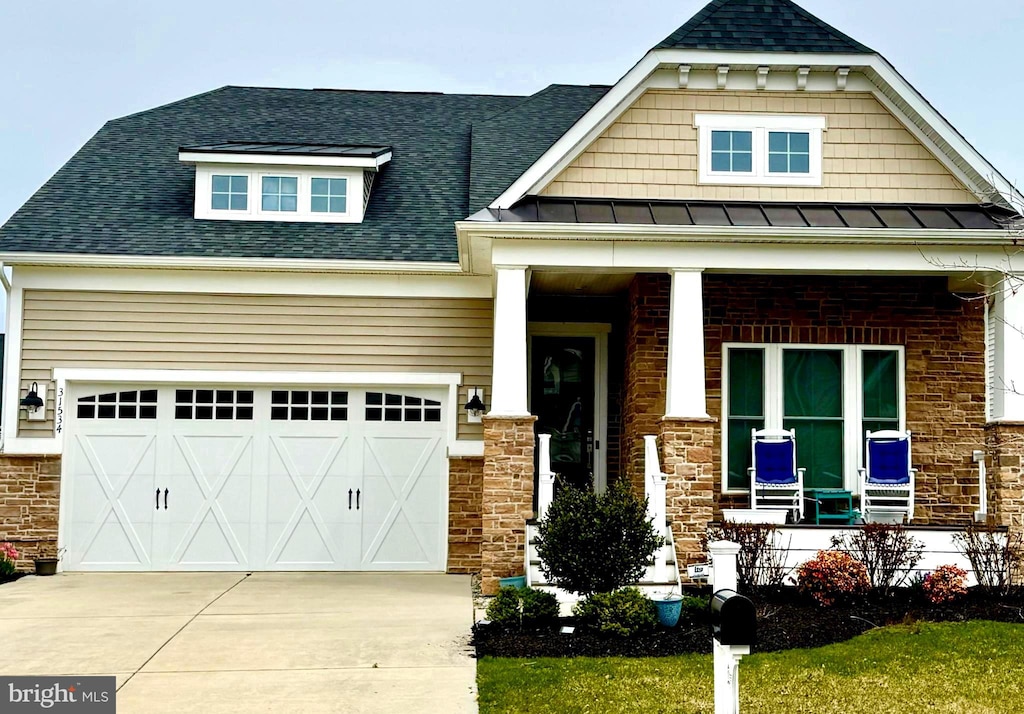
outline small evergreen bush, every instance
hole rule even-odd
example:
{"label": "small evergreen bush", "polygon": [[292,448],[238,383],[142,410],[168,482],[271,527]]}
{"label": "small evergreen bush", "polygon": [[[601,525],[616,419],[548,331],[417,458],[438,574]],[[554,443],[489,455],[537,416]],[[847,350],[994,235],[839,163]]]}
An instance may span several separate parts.
{"label": "small evergreen bush", "polygon": [[865,565],[845,552],[836,550],[820,550],[815,557],[798,567],[798,582],[800,590],[811,595],[820,605],[830,606],[841,600],[853,595],[865,593],[871,588]]}
{"label": "small evergreen bush", "polygon": [[597,494],[588,488],[584,489],[568,486],[559,490],[538,526],[537,551],[542,561],[542,569],[549,582],[567,591],[585,596],[601,592],[607,593],[639,581],[657,549],[663,545],[663,538],[654,530],[646,512],[646,502],[634,496],[625,482],[621,481],[609,487],[604,494]]}
{"label": "small evergreen bush", "polygon": [[704,617],[708,612],[710,596],[690,596],[684,595],[682,598],[681,609],[681,619],[698,619]]}
{"label": "small evergreen bush", "polygon": [[559,607],[555,594],[526,587],[522,588],[507,586],[502,588],[489,604],[486,611],[486,618],[496,624],[533,627],[549,624],[557,619],[559,614]]}
{"label": "small evergreen bush", "polygon": [[658,622],[656,605],[636,588],[622,588],[612,592],[592,594],[575,605],[574,612],[582,624],[603,633],[629,637],[641,632],[654,629]]}

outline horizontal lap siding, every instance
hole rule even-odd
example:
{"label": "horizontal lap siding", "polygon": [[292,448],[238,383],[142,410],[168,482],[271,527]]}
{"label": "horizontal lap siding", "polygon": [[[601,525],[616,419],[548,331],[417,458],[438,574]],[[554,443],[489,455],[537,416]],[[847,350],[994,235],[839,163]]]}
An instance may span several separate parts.
{"label": "horizontal lap siding", "polygon": [[[493,314],[490,299],[328,297],[49,291],[27,290],[24,297],[23,382],[49,380],[54,367],[125,369],[185,369],[208,370],[460,372],[466,385],[490,387]],[[42,437],[52,435],[52,422],[21,422],[21,436]],[[481,427],[465,423],[465,415],[460,413],[459,438],[481,439]],[[52,418],[52,398],[47,410]]]}
{"label": "horizontal lap siding", "polygon": [[[583,197],[759,201],[974,203],[979,202],[871,93],[838,93],[653,90],[647,92],[541,192],[545,195]],[[826,117],[827,129],[823,135],[823,186],[811,187],[700,185],[698,181],[698,130],[694,126],[694,112],[774,114],[802,114]]]}

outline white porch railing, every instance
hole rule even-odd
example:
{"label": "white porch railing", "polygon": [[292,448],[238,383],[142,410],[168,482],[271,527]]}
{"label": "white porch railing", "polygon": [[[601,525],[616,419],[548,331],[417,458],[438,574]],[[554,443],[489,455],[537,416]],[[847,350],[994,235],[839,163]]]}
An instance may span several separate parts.
{"label": "white porch railing", "polygon": [[[658,534],[664,537],[666,533],[666,497],[667,475],[661,471],[657,445],[657,437],[653,435],[644,436],[645,444],[644,472],[645,476],[645,495],[647,499],[647,511],[653,525]],[[671,556],[669,551],[671,547],[667,542],[655,553],[654,564],[654,579],[660,582],[665,580],[668,576],[668,562]]]}
{"label": "white porch railing", "polygon": [[538,474],[539,478],[538,493],[538,510],[536,516],[539,519],[544,517],[553,499],[555,473],[551,471],[550,452],[550,434],[538,434]]}

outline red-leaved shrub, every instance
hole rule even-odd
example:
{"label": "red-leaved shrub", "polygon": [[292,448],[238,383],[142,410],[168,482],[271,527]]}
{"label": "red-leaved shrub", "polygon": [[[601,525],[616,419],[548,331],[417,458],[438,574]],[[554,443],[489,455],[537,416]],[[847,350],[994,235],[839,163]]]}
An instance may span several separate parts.
{"label": "red-leaved shrub", "polygon": [[820,550],[815,557],[799,566],[797,573],[800,590],[811,595],[820,605],[831,606],[838,600],[852,595],[864,593],[871,589],[865,565],[845,552],[834,550]]}
{"label": "red-leaved shrub", "polygon": [[935,604],[948,603],[967,593],[966,582],[967,571],[953,565],[941,565],[932,573],[928,573],[922,583],[922,588],[928,600]]}

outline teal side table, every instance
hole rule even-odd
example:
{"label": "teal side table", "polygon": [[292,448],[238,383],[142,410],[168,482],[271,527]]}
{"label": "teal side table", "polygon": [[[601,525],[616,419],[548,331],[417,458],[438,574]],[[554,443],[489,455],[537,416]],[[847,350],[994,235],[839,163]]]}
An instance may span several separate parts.
{"label": "teal side table", "polygon": [[855,517],[852,505],[852,492],[840,489],[806,489],[804,497],[810,501],[809,508],[805,509],[808,518],[818,525],[826,524],[849,525],[854,523]]}

